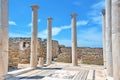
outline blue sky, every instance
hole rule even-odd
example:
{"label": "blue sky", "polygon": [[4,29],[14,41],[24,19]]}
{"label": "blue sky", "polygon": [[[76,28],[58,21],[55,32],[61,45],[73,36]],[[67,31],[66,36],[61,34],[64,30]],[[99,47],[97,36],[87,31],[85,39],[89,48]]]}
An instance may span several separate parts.
{"label": "blue sky", "polygon": [[35,4],[36,4],[40,7],[38,13],[39,14],[38,19],[38,37],[43,38],[41,39],[46,39],[47,35],[47,19],[48,17],[52,17],[53,19],[52,24],[52,39],[54,40],[58,40],[60,45],[61,44],[68,46],[71,46],[71,16],[69,16],[73,13],[77,13],[78,14],[77,19],[77,43],[78,47],[102,47],[102,28],[101,9],[105,8],[104,7],[105,1],[103,0],[9,0],[9,37],[31,37],[31,30],[32,10],[30,6],[30,5]]}

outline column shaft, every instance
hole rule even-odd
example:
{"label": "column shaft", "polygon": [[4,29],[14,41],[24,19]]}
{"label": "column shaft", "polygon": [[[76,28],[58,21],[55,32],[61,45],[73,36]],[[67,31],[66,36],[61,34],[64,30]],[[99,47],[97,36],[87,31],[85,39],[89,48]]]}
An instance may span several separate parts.
{"label": "column shaft", "polygon": [[120,80],[120,0],[112,0],[112,45],[113,59],[113,74],[114,80]]}
{"label": "column shaft", "polygon": [[106,18],[105,9],[103,9],[102,12],[102,28],[103,40],[103,58],[104,64],[104,68],[106,68],[106,20],[105,22]]}
{"label": "column shaft", "polygon": [[0,0],[0,80],[1,80],[5,79],[5,77],[8,71],[8,0]]}
{"label": "column shaft", "polygon": [[111,4],[111,0],[106,0],[106,58],[107,62],[106,65],[107,69],[107,73],[109,76],[113,76],[113,64],[112,60],[113,62],[112,57],[112,31],[111,33],[112,27],[112,22],[111,24],[112,20],[111,9],[112,11]]}
{"label": "column shaft", "polygon": [[72,62],[73,66],[77,66],[78,65],[77,56],[76,47],[77,49],[77,41],[76,32],[77,34],[76,29],[76,16],[78,15],[75,14],[70,15],[72,16]]}
{"label": "column shaft", "polygon": [[52,26],[52,18],[48,18],[48,30],[47,43],[47,65],[51,64],[52,62],[52,28],[51,30]]}
{"label": "column shaft", "polygon": [[34,68],[34,70],[37,66],[37,45],[38,37],[37,39],[38,27],[38,7],[39,6],[35,5],[30,6],[32,7],[32,31],[31,44],[31,57],[30,64],[31,68]]}

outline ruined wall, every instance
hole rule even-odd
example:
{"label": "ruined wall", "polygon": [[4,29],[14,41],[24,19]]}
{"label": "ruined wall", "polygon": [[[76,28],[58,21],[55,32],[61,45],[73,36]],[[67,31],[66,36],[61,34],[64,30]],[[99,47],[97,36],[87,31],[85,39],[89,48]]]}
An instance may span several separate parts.
{"label": "ruined wall", "polygon": [[103,65],[103,52],[102,48],[82,48],[81,51],[81,55],[80,53],[81,57],[82,58],[80,58],[82,62],[83,63],[88,64],[92,64]]}
{"label": "ruined wall", "polygon": [[8,56],[9,60],[9,66],[17,66],[17,65],[19,61],[19,54],[18,56],[19,50],[19,45],[18,41],[15,40],[17,39],[9,39],[9,52],[8,50],[9,56],[8,54],[9,58]]}
{"label": "ruined wall", "polygon": [[[30,63],[30,51],[31,39],[29,38],[10,38],[9,41],[9,66],[16,66],[19,64],[17,63],[22,63],[27,64],[25,63]],[[96,64],[101,64],[99,65],[103,64],[103,58],[102,49],[100,48],[84,48],[78,47],[77,49],[78,59],[79,63]],[[54,61],[63,62],[67,62],[71,63],[71,58],[72,60],[71,53],[71,47],[66,47],[63,45],[59,45],[58,41],[54,40],[52,40],[52,56],[53,54],[52,58]],[[38,51],[37,56],[40,57],[44,57],[44,62],[46,59],[46,53],[47,49],[45,48],[47,47],[46,40],[47,42],[46,38],[43,42],[41,38],[39,38],[38,41]]]}
{"label": "ruined wall", "polygon": [[[18,63],[22,63],[25,64],[30,63],[30,53],[31,39],[29,38],[10,38],[9,41],[9,66],[17,66]],[[47,48],[46,40],[42,41],[42,39],[40,38],[38,38],[38,51],[37,56],[40,57],[44,57],[44,60],[46,60],[46,49],[47,51],[46,46]],[[53,40],[52,43],[52,47],[53,45],[52,50],[53,58],[57,56],[59,52],[58,53],[59,49],[59,46],[58,41]]]}
{"label": "ruined wall", "polygon": [[62,46],[58,49],[60,49],[60,53],[57,57],[57,62],[60,62],[71,63],[72,58],[71,53],[71,47],[68,47]]}
{"label": "ruined wall", "polygon": [[[103,65],[103,57],[102,48],[91,48],[87,47],[89,48],[85,47],[87,48],[78,47],[77,50],[77,56],[78,54],[77,58],[78,56],[78,61],[79,63],[88,64],[92,64]],[[58,55],[57,61],[60,62],[67,62],[71,63],[72,58],[71,55],[71,47],[62,47],[61,49],[60,47],[61,53],[62,54]]]}
{"label": "ruined wall", "polygon": [[52,40],[52,54],[53,58],[56,58],[59,53],[59,45],[58,41],[54,40]]}

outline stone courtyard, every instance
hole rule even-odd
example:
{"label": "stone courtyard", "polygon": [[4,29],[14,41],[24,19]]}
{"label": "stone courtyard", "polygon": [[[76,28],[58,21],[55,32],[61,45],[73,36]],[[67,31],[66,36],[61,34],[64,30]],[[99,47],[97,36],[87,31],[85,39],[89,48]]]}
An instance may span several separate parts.
{"label": "stone courtyard", "polygon": [[[93,65],[89,65],[83,64],[76,66],[75,67],[70,64],[72,63],[53,63],[49,66],[45,67],[37,67],[37,69],[28,71],[21,73],[20,72],[22,72],[22,70],[19,70],[19,72],[17,72],[17,75],[16,72],[17,71],[9,72],[8,73],[9,78],[6,80],[106,80],[107,76],[106,78],[104,67],[103,66]],[[26,70],[25,68],[24,72]]]}

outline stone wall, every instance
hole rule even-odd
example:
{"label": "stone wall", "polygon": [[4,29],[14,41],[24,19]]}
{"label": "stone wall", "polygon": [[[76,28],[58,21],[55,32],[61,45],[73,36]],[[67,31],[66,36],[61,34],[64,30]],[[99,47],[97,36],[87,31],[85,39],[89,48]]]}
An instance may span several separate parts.
{"label": "stone wall", "polygon": [[[31,39],[29,38],[9,38],[9,66],[17,66],[18,64],[19,63],[26,64],[30,63],[30,51]],[[84,48],[78,47],[77,50],[78,57],[79,63],[95,64],[101,64],[99,65],[103,64],[103,58],[102,49],[100,48]],[[59,45],[58,41],[54,40],[52,40],[52,47],[53,45],[52,50],[52,59],[59,62],[67,62],[71,63],[71,58],[72,60],[71,53],[71,47],[66,47],[63,45]],[[46,39],[42,41],[42,40],[40,37],[38,40],[38,51],[37,56],[40,57],[44,57],[44,61],[46,61],[46,48],[47,46],[46,41],[47,41]]]}
{"label": "stone wall", "polygon": [[17,66],[17,65],[19,61],[19,53],[18,55],[19,51],[19,42],[18,44],[19,40],[18,42],[17,40],[13,38],[14,39],[9,39],[9,58],[8,56],[9,60],[9,66]]}
{"label": "stone wall", "polygon": [[[78,61],[79,63],[88,64],[92,64],[103,65],[103,57],[102,48],[93,48],[85,47],[87,48],[78,47],[77,49]],[[72,58],[71,55],[71,47],[64,47],[60,48],[61,52],[60,55],[58,55],[57,61],[60,62],[67,62],[71,63]]]}
{"label": "stone wall", "polygon": [[[19,63],[25,64],[30,63],[30,51],[31,39],[29,38],[9,38],[9,66],[17,66],[18,62]],[[46,46],[47,48],[46,40],[42,41],[42,40],[40,37],[38,40],[38,51],[37,56],[40,57],[44,57],[44,60],[46,60]],[[59,53],[58,50],[59,52],[59,46],[58,41],[52,40],[52,44],[53,48],[52,46],[52,53],[54,59]]]}
{"label": "stone wall", "polygon": [[57,57],[57,62],[60,62],[71,63],[72,59],[71,52],[71,47],[60,46],[62,47],[59,48],[60,50],[59,49],[60,53]]}
{"label": "stone wall", "polygon": [[102,48],[81,48],[81,54],[77,54],[80,55],[79,58],[80,59],[82,63],[87,64],[92,64],[103,65],[103,53]]}

